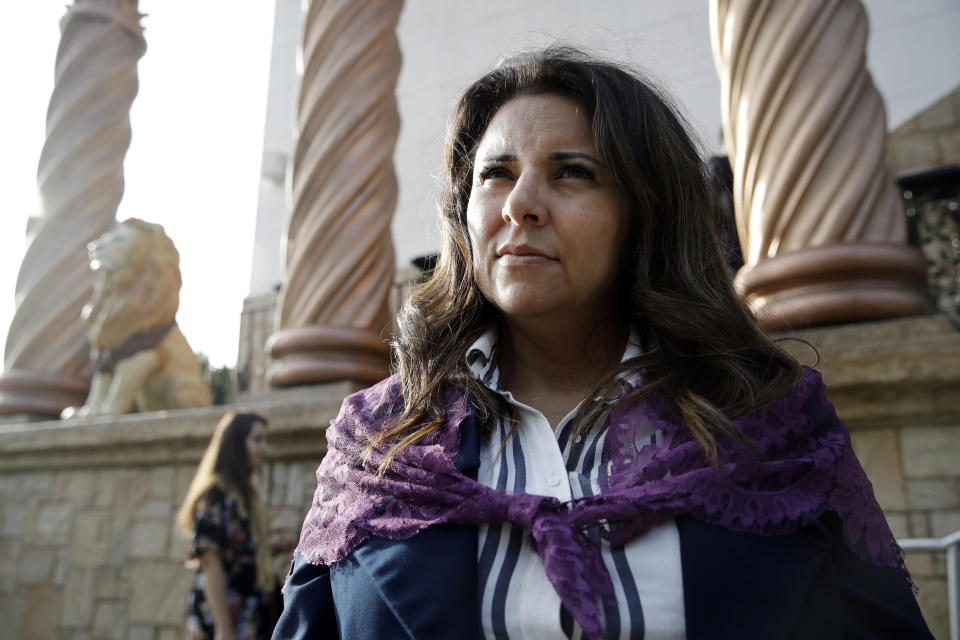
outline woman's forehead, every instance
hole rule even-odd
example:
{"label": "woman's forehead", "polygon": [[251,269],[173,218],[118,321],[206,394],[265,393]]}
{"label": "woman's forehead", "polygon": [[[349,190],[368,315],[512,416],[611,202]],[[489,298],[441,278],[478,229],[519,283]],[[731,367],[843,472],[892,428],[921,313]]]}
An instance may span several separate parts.
{"label": "woman's forehead", "polygon": [[564,148],[593,150],[595,146],[589,122],[580,104],[571,98],[554,94],[534,94],[519,96],[508,101],[496,112],[487,127],[478,146],[478,156],[488,157],[507,156],[515,153],[518,147],[541,148],[555,150]]}

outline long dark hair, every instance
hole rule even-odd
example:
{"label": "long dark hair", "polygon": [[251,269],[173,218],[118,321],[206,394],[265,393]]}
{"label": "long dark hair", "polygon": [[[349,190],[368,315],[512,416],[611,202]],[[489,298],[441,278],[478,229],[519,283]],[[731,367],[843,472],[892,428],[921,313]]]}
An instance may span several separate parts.
{"label": "long dark hair", "polygon": [[257,583],[265,593],[273,587],[273,577],[266,510],[251,481],[252,471],[246,441],[255,424],[260,423],[265,426],[269,423],[263,416],[250,412],[228,412],[221,418],[205,451],[177,516],[176,525],[186,536],[192,536],[198,499],[214,484],[218,484],[229,495],[234,495],[240,499],[239,511],[241,516],[248,518],[254,546]]}
{"label": "long dark hair", "polygon": [[223,483],[226,489],[230,489],[238,493],[244,502],[244,507],[249,509],[254,501],[255,491],[251,481],[252,470],[246,445],[246,441],[255,424],[260,423],[267,425],[267,420],[261,415],[250,412],[228,412],[221,418],[201,459],[178,516],[178,524],[183,531],[189,533],[193,526],[193,518],[197,499],[216,481]]}
{"label": "long dark hair", "polygon": [[[632,214],[629,233],[619,265],[622,322],[637,329],[646,347],[643,354],[611,370],[589,397],[618,395],[620,372],[642,372],[643,386],[620,402],[628,402],[657,389],[670,394],[678,406],[684,423],[711,461],[717,462],[717,435],[744,439],[730,420],[790,391],[801,378],[800,365],[767,338],[733,289],[717,238],[714,206],[701,153],[680,111],[652,83],[633,71],[568,47],[556,46],[508,59],[471,85],[461,98],[447,131],[443,191],[439,205],[441,248],[432,276],[414,292],[399,314],[394,356],[406,403],[397,423],[379,433],[376,442],[395,441],[393,453],[439,428],[445,415],[440,391],[448,383],[466,388],[485,427],[492,428],[499,409],[495,395],[472,375],[465,362],[466,348],[498,320],[498,311],[481,296],[474,275],[466,217],[476,149],[493,115],[509,100],[520,95],[553,94],[573,98],[585,110],[599,154],[628,200]],[[576,419],[582,429],[598,423],[609,406],[605,403],[585,403]]]}

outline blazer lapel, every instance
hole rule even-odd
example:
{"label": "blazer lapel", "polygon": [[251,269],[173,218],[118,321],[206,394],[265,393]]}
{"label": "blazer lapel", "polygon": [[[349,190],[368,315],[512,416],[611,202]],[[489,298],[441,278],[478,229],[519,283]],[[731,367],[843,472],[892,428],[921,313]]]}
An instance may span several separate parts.
{"label": "blazer lapel", "polygon": [[[480,609],[477,580],[477,527],[470,525],[439,525],[428,527],[405,541],[372,537],[353,552],[353,556],[373,581],[382,598],[412,638],[481,638]],[[476,479],[479,466],[480,430],[472,412],[460,425],[461,436],[460,449],[455,464],[462,473]]]}

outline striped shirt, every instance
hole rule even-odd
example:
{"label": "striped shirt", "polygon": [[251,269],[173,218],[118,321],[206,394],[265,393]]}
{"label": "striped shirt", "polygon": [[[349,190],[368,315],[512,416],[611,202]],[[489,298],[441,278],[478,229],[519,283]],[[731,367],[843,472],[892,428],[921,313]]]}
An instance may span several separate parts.
{"label": "striped shirt", "polygon": [[[541,412],[514,399],[510,392],[500,387],[495,329],[489,330],[467,350],[467,362],[475,376],[504,399],[514,411],[520,426],[500,450],[510,426],[509,419],[501,419],[494,434],[482,444],[478,481],[507,493],[525,493],[551,496],[563,501],[599,494],[609,471],[609,461],[602,456],[606,431],[598,428],[574,435],[571,411],[553,430]],[[479,528],[478,567],[482,622],[486,639],[582,638],[582,630],[562,604],[531,544],[531,536],[521,528],[508,523],[483,525]],[[679,539],[674,521],[668,521],[617,550],[596,535],[617,596],[617,609],[606,611],[608,638],[658,640],[685,638],[685,631]],[[661,432],[652,430],[636,434],[640,444],[660,442]],[[622,359],[634,357],[641,352],[633,334]]]}

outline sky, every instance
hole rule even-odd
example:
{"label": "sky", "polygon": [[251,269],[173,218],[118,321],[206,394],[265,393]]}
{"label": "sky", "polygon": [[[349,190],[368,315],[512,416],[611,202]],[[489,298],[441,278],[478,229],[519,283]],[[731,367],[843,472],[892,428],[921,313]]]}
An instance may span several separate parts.
{"label": "sky", "polygon": [[[236,364],[240,315],[249,284],[262,150],[274,3],[264,0],[245,3],[243,12],[226,0],[141,0],[139,4],[147,47],[138,65],[139,91],[130,111],[132,139],[124,164],[125,190],[116,219],[136,217],[163,225],[179,251],[183,281],[178,322],[193,350],[205,353],[214,367]],[[0,335],[4,340],[15,308],[15,281],[24,250],[27,217],[37,208],[36,170],[44,139],[46,109],[53,87],[60,18],[66,13],[64,1],[19,2],[0,19],[0,74],[5,88],[0,108]]]}

